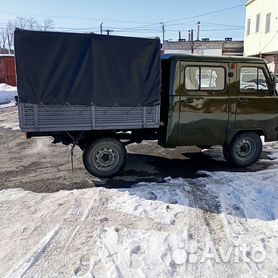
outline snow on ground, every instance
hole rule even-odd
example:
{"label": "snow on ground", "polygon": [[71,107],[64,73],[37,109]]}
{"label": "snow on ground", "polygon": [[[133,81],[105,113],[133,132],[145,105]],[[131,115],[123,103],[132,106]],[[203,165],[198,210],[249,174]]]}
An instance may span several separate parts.
{"label": "snow on ground", "polygon": [[264,145],[273,160],[273,166],[257,172],[202,172],[203,176],[195,179],[187,179],[166,177],[162,183],[139,183],[128,189],[115,189],[97,188],[49,193],[35,193],[18,189],[2,190],[0,194],[0,277],[92,277],[96,278],[163,277],[181,278],[190,277],[278,277],[278,188],[277,165],[278,143]]}
{"label": "snow on ground", "polygon": [[[1,104],[0,106],[0,127],[8,129],[17,130],[19,130],[19,126],[18,117],[17,107],[13,107],[14,111],[9,111],[7,112],[5,111],[7,107],[1,107]],[[10,107],[9,109],[11,109]]]}
{"label": "snow on ground", "polygon": [[12,106],[16,105],[15,104],[15,100],[14,98],[17,94],[17,88],[13,86],[8,85],[4,83],[0,83],[0,108],[4,108]]}

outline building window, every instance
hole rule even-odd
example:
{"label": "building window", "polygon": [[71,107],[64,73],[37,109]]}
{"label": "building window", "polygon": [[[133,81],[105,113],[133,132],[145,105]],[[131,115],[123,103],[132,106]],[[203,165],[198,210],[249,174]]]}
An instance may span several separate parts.
{"label": "building window", "polygon": [[257,14],[256,19],[256,32],[257,34],[260,30],[260,14]]}
{"label": "building window", "polygon": [[266,20],[266,26],[265,33],[269,33],[270,32],[271,18],[271,13],[269,13],[268,15],[267,13]]}
{"label": "building window", "polygon": [[185,87],[187,90],[200,91],[224,91],[225,87],[225,69],[221,67],[203,67],[193,66],[189,66],[185,68]]}
{"label": "building window", "polygon": [[246,34],[247,36],[250,35],[251,23],[251,19],[248,19],[247,21],[247,25]]}

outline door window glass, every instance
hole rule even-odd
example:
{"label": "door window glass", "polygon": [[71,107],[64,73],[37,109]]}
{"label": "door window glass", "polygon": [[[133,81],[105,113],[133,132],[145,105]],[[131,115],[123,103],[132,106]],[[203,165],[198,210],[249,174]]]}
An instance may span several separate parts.
{"label": "door window glass", "polygon": [[255,91],[268,90],[266,78],[262,69],[256,68],[243,67],[242,69],[241,67],[240,78],[240,90],[243,91]]}
{"label": "door window glass", "polygon": [[207,90],[218,91],[223,91],[225,88],[225,69],[221,67],[203,67],[189,66],[185,68],[185,88],[188,90],[209,91]]}
{"label": "door window glass", "polygon": [[199,88],[199,67],[186,67],[185,70],[185,85],[186,89],[191,90],[198,90]]}

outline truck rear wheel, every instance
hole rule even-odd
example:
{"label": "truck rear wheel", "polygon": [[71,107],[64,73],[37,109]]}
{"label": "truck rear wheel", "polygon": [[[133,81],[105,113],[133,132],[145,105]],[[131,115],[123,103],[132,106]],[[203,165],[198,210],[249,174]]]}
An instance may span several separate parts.
{"label": "truck rear wheel", "polygon": [[85,147],[83,154],[83,162],[85,167],[89,173],[95,176],[103,178],[110,177],[115,175],[121,170],[125,163],[126,159],[126,150],[121,142],[113,138],[101,138],[94,141]]}
{"label": "truck rear wheel", "polygon": [[235,137],[229,146],[224,148],[223,151],[224,155],[227,160],[234,165],[240,167],[247,167],[253,164],[260,158],[262,150],[262,142],[258,134],[254,132],[242,132]]}

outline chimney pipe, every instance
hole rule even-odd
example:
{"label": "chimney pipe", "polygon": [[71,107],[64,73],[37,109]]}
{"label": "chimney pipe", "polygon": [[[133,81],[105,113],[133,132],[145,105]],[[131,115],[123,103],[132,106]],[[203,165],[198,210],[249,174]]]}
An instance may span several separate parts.
{"label": "chimney pipe", "polygon": [[194,37],[193,28],[191,31],[191,54],[194,54]]}
{"label": "chimney pipe", "polygon": [[200,21],[198,21],[197,24],[197,41],[199,41],[200,35]]}

